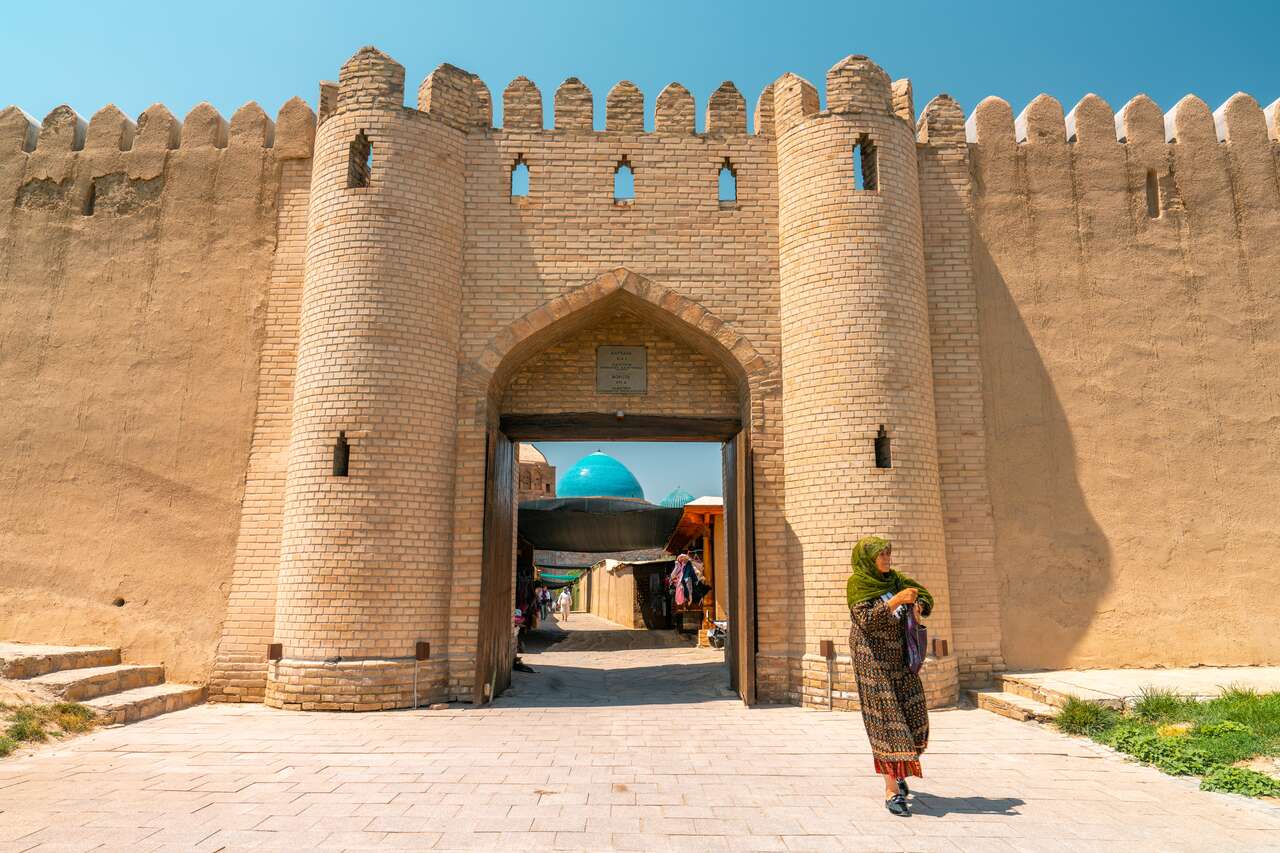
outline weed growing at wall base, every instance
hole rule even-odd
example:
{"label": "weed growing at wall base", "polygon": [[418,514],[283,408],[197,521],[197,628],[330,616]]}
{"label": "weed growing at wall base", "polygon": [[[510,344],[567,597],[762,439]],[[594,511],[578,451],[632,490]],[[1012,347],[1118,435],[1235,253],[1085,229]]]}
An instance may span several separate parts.
{"label": "weed growing at wall base", "polygon": [[1098,736],[1115,726],[1120,720],[1120,713],[1107,707],[1070,697],[1054,721],[1057,727],[1066,733],[1090,736]]}
{"label": "weed growing at wall base", "polygon": [[1280,797],[1280,781],[1257,771],[1233,767],[1216,767],[1205,775],[1201,783],[1201,789],[1206,790],[1240,794],[1253,797]]}
{"label": "weed growing at wall base", "polygon": [[0,736],[0,757],[8,755],[22,743],[38,743],[46,741],[52,736],[56,738],[88,731],[95,725],[95,712],[85,705],[71,702],[60,702],[47,705],[34,704],[19,706],[0,706],[0,718],[5,723],[4,734]]}
{"label": "weed growing at wall base", "polygon": [[1280,693],[1260,694],[1249,690],[1229,688],[1218,698],[1203,702],[1166,691],[1147,689],[1127,714],[1073,698],[1069,699],[1055,719],[1055,725],[1064,732],[1084,735],[1173,775],[1201,775],[1201,789],[1258,797],[1280,796],[1280,781],[1256,770],[1232,765],[1257,756],[1280,755]]}

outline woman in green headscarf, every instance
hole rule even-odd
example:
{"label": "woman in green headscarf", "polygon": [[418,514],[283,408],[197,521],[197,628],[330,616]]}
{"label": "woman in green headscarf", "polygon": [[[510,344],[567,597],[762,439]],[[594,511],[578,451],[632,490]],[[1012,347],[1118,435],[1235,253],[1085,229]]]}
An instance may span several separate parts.
{"label": "woman in green headscarf", "polygon": [[922,776],[919,756],[927,748],[929,728],[924,692],[919,676],[907,669],[904,652],[904,631],[901,620],[910,606],[918,619],[927,616],[933,608],[933,597],[918,582],[892,569],[892,543],[880,537],[870,536],[859,540],[852,551],[852,571],[847,584],[847,598],[851,614],[850,645],[862,715],[872,749],[875,769],[884,778],[887,809],[898,816],[908,816],[906,776]]}

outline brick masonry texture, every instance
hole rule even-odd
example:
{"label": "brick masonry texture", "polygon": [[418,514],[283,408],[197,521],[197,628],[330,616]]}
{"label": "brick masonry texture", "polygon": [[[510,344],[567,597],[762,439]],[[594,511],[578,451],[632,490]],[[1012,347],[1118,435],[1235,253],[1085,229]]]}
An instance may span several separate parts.
{"label": "brick masonry texture", "polygon": [[[613,412],[741,418],[753,451],[759,693],[762,699],[825,707],[828,669],[818,645],[835,640],[832,706],[855,707],[843,590],[851,544],[867,532],[892,537],[899,566],[928,584],[939,601],[929,629],[953,651],[924,670],[932,705],[1007,667],[1280,663],[1265,627],[1280,619],[1275,458],[1280,254],[1280,109],[1238,94],[1216,111],[1190,96],[1165,113],[1141,95],[1118,112],[1093,95],[1069,111],[1043,95],[1019,114],[991,97],[970,114],[942,95],[915,116],[911,86],[858,55],[835,64],[820,89],[788,73],[760,93],[749,131],[746,98],[726,81],[702,105],[676,82],[651,99],[627,81],[599,94],[572,78],[548,94],[521,77],[502,90],[503,127],[493,127],[491,90],[471,73],[443,64],[418,87],[416,108],[405,107],[404,69],[373,48],[362,48],[321,91],[319,119],[297,98],[272,121],[251,103],[227,120],[203,104],[180,121],[158,104],[133,121],[109,106],[87,121],[61,106],[38,125],[17,109],[0,111],[1,433],[11,451],[0,469],[0,637],[120,645],[127,659],[161,659],[184,680],[208,679],[211,698],[301,709],[380,709],[471,696],[480,626],[486,438],[503,414]],[[595,393],[593,359],[599,344],[644,344],[650,365],[648,394],[622,397]],[[368,186],[349,186],[351,145],[362,133],[373,147]],[[854,145],[873,146],[877,185],[854,189]],[[1234,586],[1254,590],[1255,619],[1227,620]],[[615,202],[612,175],[623,161],[635,170],[635,199]],[[718,201],[717,176],[726,159],[737,176],[737,201]],[[892,444],[893,468],[876,469],[872,443],[882,424]],[[350,442],[349,477],[331,473],[339,432]],[[1206,559],[1220,571],[1220,589],[1196,593]],[[528,196],[509,193],[515,163],[529,167]],[[594,98],[604,97],[604,129],[593,128]],[[431,660],[414,663],[417,640],[431,642]],[[283,644],[283,660],[267,663],[270,642]]]}

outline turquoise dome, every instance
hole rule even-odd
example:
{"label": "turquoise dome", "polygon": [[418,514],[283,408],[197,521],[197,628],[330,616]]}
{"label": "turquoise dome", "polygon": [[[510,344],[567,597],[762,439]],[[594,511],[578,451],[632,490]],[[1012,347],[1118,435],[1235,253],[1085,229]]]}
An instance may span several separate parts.
{"label": "turquoise dome", "polygon": [[690,502],[694,500],[694,496],[677,486],[660,501],[659,505],[663,507],[675,508],[682,507]]}
{"label": "turquoise dome", "polygon": [[557,497],[607,497],[644,499],[643,489],[632,473],[621,463],[609,455],[597,451],[580,460],[561,476],[557,489]]}

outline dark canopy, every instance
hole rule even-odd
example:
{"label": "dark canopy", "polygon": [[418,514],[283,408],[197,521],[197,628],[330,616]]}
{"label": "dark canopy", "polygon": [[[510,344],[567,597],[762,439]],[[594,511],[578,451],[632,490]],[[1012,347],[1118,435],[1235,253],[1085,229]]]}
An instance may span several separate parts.
{"label": "dark canopy", "polygon": [[586,552],[615,552],[664,546],[682,515],[683,509],[661,507],[642,501],[610,498],[574,497],[525,501],[520,504],[518,519],[519,535],[538,549]]}

